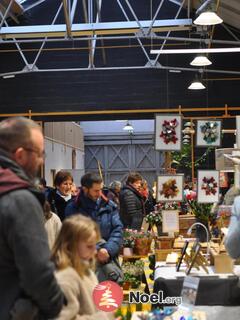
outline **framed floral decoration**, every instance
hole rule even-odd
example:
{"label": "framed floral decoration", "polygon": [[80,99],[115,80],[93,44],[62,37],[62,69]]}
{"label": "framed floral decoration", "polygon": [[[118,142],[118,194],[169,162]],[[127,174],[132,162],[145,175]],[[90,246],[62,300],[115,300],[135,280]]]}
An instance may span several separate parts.
{"label": "framed floral decoration", "polygon": [[183,174],[178,174],[174,175],[162,175],[158,176],[157,181],[157,201],[173,202],[174,201],[182,201],[183,199]]}
{"label": "framed floral decoration", "polygon": [[197,196],[197,201],[200,203],[214,203],[219,201],[219,171],[215,170],[200,170],[198,171]]}
{"label": "framed floral decoration", "polygon": [[222,122],[219,120],[199,120],[198,119],[197,124],[197,125],[196,146],[201,147],[206,147],[213,146],[217,147],[221,146],[221,130]]}
{"label": "framed floral decoration", "polygon": [[180,115],[173,114],[169,115],[157,114],[155,116],[155,149],[157,150],[168,151],[174,150],[172,151],[179,151],[181,150],[182,138],[182,119]]}

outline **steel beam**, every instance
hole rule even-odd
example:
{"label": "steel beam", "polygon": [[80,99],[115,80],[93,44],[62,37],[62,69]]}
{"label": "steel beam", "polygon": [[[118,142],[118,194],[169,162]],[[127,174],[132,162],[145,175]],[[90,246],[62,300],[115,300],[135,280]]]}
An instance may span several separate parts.
{"label": "steel beam", "polygon": [[233,33],[225,23],[222,23],[222,27],[236,40],[239,41],[239,38],[234,34],[236,33]]}
{"label": "steel beam", "polygon": [[159,7],[158,7],[154,16],[152,20],[152,22],[146,33],[148,35],[151,33],[153,25],[154,25],[156,19],[159,12],[161,8],[164,3],[165,0],[162,0],[159,5]]}
{"label": "steel beam", "polygon": [[48,0],[40,0],[34,3],[35,4],[30,5],[24,9],[24,12],[26,12],[31,9],[41,4],[46,1]]}
{"label": "steel beam", "polygon": [[78,0],[77,2],[77,0],[73,0],[71,11],[71,22],[73,23],[76,10]]}
{"label": "steel beam", "polygon": [[[85,36],[104,35],[137,33],[140,29],[138,23],[135,21],[120,21],[118,22],[103,22],[88,24],[90,23],[78,24],[73,24],[71,32],[73,37],[80,36]],[[66,24],[61,24],[59,25],[41,25],[9,27],[2,27],[0,34],[0,38],[6,39],[19,38],[35,38],[56,37],[60,37],[64,38],[66,33]],[[152,31],[157,32],[175,31],[190,30],[192,27],[192,19],[168,19],[164,20],[156,20],[153,27],[152,26]],[[142,28],[148,28],[151,26],[152,20],[143,20],[139,22]]]}
{"label": "steel beam", "polygon": [[[94,67],[95,72],[96,71],[121,70],[133,70],[148,69],[169,70],[183,71],[197,73],[195,72],[204,73],[227,74],[232,75],[240,75],[240,71],[230,70],[207,69],[199,68],[200,69],[190,67],[188,68],[181,67],[165,66],[158,64],[156,66],[150,65],[141,66],[121,67],[120,66],[114,67]],[[13,75],[17,75],[29,73],[34,72],[48,73],[55,72],[73,72],[86,71],[93,70],[88,67],[84,67],[82,68],[72,68],[50,69],[41,69],[35,68],[33,69],[29,68],[25,68],[22,70],[18,71],[14,71],[3,73],[0,74],[0,77],[7,77]]]}
{"label": "steel beam", "polygon": [[[46,37],[42,44],[38,52],[32,65],[32,67],[33,69],[36,65],[38,59],[46,43],[47,38]],[[56,23],[57,17],[58,17],[63,5],[63,2],[62,2],[59,7],[55,16],[52,22],[52,25],[54,25],[55,21]]]}
{"label": "steel beam", "polygon": [[[92,48],[90,49],[91,51],[92,56],[91,60],[93,63],[94,66],[94,59],[96,47],[97,35],[95,35],[93,40],[92,41]],[[98,0],[97,1],[97,9],[96,22],[97,24],[100,20],[100,17],[102,4],[102,0],[99,0],[99,3]],[[106,56],[103,48],[103,57],[105,57],[106,59]]]}
{"label": "steel beam", "polygon": [[202,11],[212,2],[214,1],[212,0],[206,0],[198,9],[196,12],[196,16],[197,15]]}
{"label": "steel beam", "polygon": [[[98,40],[127,40],[141,38],[145,39],[164,40],[166,39],[170,41],[184,42],[191,43],[191,42],[196,43],[203,42],[207,45],[211,40],[211,43],[219,44],[234,45],[238,46],[240,45],[240,41],[216,40],[218,39],[212,40],[209,38],[204,39],[197,38],[177,37],[173,37],[159,36],[155,34],[145,35],[138,34],[136,37],[136,35],[122,36],[104,36],[98,37]],[[44,39],[38,38],[40,39],[19,39],[15,41],[16,40],[4,40],[0,39],[0,44],[16,43],[36,43],[45,41],[46,42],[68,42],[73,40],[66,38],[61,39],[57,38]],[[77,41],[81,41],[94,40],[96,36],[90,36],[88,37],[77,37],[73,39]]]}
{"label": "steel beam", "polygon": [[[138,38],[138,34],[135,34],[137,40],[141,47],[143,51],[143,52],[147,59],[149,64],[151,65],[152,63],[149,57],[147,52],[144,47],[139,37]],[[130,20],[120,1],[121,0],[117,0],[118,3],[120,8],[122,11],[127,21],[131,21]],[[144,28],[143,30],[141,25],[138,20],[137,22],[139,27],[141,31],[142,32],[137,32],[141,35],[145,35],[145,31]],[[131,11],[131,13],[133,9],[131,7],[129,3],[128,6],[130,6]],[[152,28],[152,21],[151,24],[149,28],[148,28],[149,30],[151,26]],[[136,20],[137,18],[138,17],[134,16],[135,18]],[[135,16],[135,13],[133,13],[134,14]]]}
{"label": "steel beam", "polygon": [[[21,49],[19,44],[16,42],[15,43],[15,44],[17,48],[17,49],[19,52],[27,68],[29,69],[29,64],[23,52],[22,53],[22,49]],[[9,27],[7,21],[3,19],[3,15],[1,11],[0,10],[0,15],[2,18],[4,22],[4,23],[7,27],[7,28]],[[15,41],[15,38],[12,39]]]}
{"label": "steel beam", "polygon": [[[175,16],[176,21],[179,15],[186,0],[182,0],[182,3],[177,12]],[[160,52],[155,59],[154,64],[157,64],[158,59],[160,55]],[[165,40],[164,41],[161,47],[161,51],[163,49],[165,44],[166,44],[167,39]],[[167,36],[168,38],[171,32],[171,30],[169,30],[167,34]]]}

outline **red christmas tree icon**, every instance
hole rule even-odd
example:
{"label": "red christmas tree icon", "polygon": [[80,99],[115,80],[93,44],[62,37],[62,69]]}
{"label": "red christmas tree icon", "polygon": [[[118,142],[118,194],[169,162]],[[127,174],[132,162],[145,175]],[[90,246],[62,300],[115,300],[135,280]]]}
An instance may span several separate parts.
{"label": "red christmas tree icon", "polygon": [[94,288],[93,293],[93,300],[97,308],[102,311],[109,312],[115,311],[121,304],[123,299],[123,293],[122,289],[117,283],[110,281],[104,281],[99,284]]}
{"label": "red christmas tree icon", "polygon": [[117,304],[115,299],[113,298],[112,291],[110,289],[111,285],[109,285],[103,293],[99,303],[100,308],[102,306],[106,306],[107,310],[108,309],[112,306],[114,307],[118,307],[118,304]]}

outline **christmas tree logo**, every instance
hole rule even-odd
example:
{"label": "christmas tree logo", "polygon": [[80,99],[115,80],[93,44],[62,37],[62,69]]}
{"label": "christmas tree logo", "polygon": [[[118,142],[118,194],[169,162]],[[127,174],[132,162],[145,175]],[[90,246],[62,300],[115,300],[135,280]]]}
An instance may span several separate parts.
{"label": "christmas tree logo", "polygon": [[99,284],[94,288],[93,295],[93,300],[95,304],[98,309],[107,312],[111,312],[116,310],[121,305],[123,298],[123,293],[122,289],[117,283],[110,281],[104,281]]}

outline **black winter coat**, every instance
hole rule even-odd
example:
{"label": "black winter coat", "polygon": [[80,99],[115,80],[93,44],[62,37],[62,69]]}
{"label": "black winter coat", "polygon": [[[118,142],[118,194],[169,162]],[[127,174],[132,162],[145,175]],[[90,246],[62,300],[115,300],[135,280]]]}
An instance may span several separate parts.
{"label": "black winter coat", "polygon": [[123,223],[124,227],[125,228],[129,228],[139,230],[141,229],[143,218],[145,214],[144,201],[142,196],[137,190],[132,187],[128,185],[126,185],[121,189],[120,194],[119,201],[120,199],[120,217]]}
{"label": "black winter coat", "polygon": [[51,211],[55,213],[59,216],[60,220],[63,221],[65,217],[65,210],[67,205],[70,201],[71,199],[67,201],[63,198],[57,193],[57,189],[52,189],[46,192],[46,197],[51,207]]}

